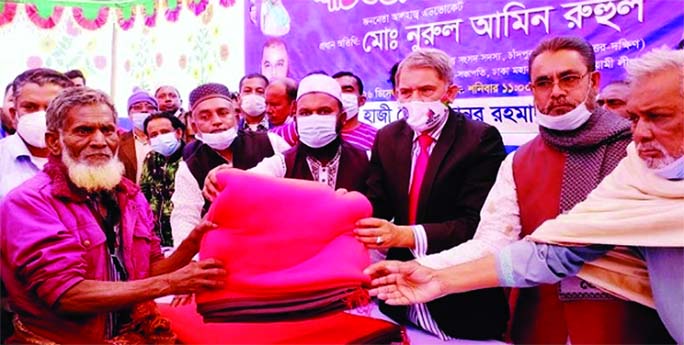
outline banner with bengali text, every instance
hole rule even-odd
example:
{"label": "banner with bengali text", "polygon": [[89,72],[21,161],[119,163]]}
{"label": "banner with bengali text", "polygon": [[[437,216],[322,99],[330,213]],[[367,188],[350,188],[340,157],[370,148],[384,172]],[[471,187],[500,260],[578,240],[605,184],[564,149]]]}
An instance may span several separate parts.
{"label": "banner with bengali text", "polygon": [[261,72],[269,76],[288,76],[298,79],[313,71],[324,71],[330,74],[345,70],[358,74],[363,80],[368,103],[359,115],[362,120],[379,127],[398,119],[395,105],[391,102],[390,68],[404,56],[418,48],[432,47],[444,50],[452,57],[455,68],[455,82],[461,89],[454,106],[473,118],[495,125],[511,141],[518,142],[514,135],[536,133],[535,112],[528,83],[528,58],[532,50],[542,39],[551,35],[575,35],[584,37],[592,44],[597,56],[596,68],[602,73],[602,84],[623,78],[623,67],[627,61],[650,49],[664,45],[672,47],[681,41],[684,30],[684,0],[496,1],[446,0],[253,0],[245,8],[246,72]]}

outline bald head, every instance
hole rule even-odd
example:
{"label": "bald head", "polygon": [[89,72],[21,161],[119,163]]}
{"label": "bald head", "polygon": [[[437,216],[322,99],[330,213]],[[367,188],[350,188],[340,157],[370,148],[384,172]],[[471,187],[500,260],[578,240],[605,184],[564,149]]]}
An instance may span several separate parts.
{"label": "bald head", "polygon": [[294,111],[294,106],[297,94],[297,84],[292,78],[277,78],[270,82],[265,92],[266,104],[266,114],[271,124],[278,126],[283,124]]}

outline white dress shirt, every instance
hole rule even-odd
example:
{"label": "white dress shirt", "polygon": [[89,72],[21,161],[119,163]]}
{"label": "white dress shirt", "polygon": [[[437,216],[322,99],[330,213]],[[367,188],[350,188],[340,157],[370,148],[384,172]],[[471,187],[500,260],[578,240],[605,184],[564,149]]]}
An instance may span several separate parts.
{"label": "white dress shirt", "polygon": [[[410,321],[424,330],[435,335],[443,341],[453,339],[440,330],[437,324],[432,318],[426,304],[416,304],[408,306],[408,318]],[[428,249],[428,242],[426,233],[424,227],[418,224],[413,227],[415,246],[411,251],[415,258],[420,258],[425,257]],[[420,133],[414,132],[412,150],[412,156],[409,185],[409,193],[413,179],[413,175],[417,159],[420,153],[420,146],[418,142],[418,137]],[[428,152],[431,154],[438,141],[442,131],[448,119],[448,116],[440,125],[433,130],[426,133],[434,139],[428,148]]]}
{"label": "white dress shirt", "polygon": [[[190,171],[186,163],[181,160],[178,167],[175,178],[175,189],[171,199],[173,208],[170,219],[175,249],[180,244],[201,221],[201,213],[205,201],[198,183]],[[276,155],[290,148],[286,141],[274,133],[268,133],[268,137],[272,147]],[[233,162],[226,162],[230,164]]]}
{"label": "white dress shirt", "polygon": [[474,238],[457,246],[439,253],[421,257],[417,259],[420,264],[431,268],[438,269],[471,261],[498,252],[506,246],[518,240],[521,233],[520,212],[517,197],[516,187],[513,175],[512,163],[515,152],[511,152],[502,163],[498,172],[496,180],[486,199],[480,213],[481,219],[477,228]]}
{"label": "white dress shirt", "polygon": [[2,200],[6,194],[41,171],[47,162],[47,158],[37,157],[33,156],[24,142],[16,133],[0,140],[0,200]]}

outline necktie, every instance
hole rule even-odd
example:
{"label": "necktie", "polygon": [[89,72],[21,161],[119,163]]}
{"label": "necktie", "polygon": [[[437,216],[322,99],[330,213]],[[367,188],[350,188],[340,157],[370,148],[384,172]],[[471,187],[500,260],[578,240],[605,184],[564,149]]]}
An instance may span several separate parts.
{"label": "necktie", "polygon": [[429,148],[433,141],[432,137],[426,134],[422,134],[418,137],[418,141],[420,148],[420,152],[415,163],[412,182],[409,193],[409,211],[408,220],[411,225],[416,223],[417,210],[420,191],[429,159]]}

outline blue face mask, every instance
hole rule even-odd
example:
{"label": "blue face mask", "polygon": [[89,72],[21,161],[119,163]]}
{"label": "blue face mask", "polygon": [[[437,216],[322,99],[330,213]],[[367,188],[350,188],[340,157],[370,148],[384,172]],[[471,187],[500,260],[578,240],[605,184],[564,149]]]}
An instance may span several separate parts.
{"label": "blue face mask", "polygon": [[684,179],[684,155],[664,167],[657,169],[653,169],[654,173],[659,176],[666,179],[671,180],[680,180]]}
{"label": "blue face mask", "polygon": [[171,155],[176,152],[180,145],[180,142],[176,136],[176,132],[168,132],[170,133],[160,134],[153,138],[150,138],[150,143],[152,150],[161,154],[167,157]]}

